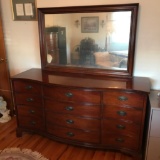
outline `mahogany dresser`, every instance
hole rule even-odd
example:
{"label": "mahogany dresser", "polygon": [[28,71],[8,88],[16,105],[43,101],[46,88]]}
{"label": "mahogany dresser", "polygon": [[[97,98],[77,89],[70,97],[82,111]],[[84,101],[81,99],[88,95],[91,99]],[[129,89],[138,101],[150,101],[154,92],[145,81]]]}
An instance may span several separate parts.
{"label": "mahogany dresser", "polygon": [[148,104],[148,95],[150,91],[150,84],[149,79],[140,77],[135,77],[127,79],[107,78],[96,79],[92,78],[75,77],[64,75],[57,75],[37,69],[31,69],[12,77],[12,84],[14,95],[14,100],[17,117],[17,136],[22,136],[22,132],[31,132],[43,135],[58,141],[75,145],[103,149],[109,149],[124,152],[133,155],[137,160],[142,158],[143,148],[145,145],[145,139],[144,139],[146,131],[147,117],[150,107]]}

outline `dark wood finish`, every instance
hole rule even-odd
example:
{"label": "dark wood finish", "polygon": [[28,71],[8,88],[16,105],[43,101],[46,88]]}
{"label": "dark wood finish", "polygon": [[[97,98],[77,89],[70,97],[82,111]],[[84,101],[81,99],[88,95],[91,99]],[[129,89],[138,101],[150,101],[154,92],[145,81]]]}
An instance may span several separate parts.
{"label": "dark wood finish", "polygon": [[7,103],[7,107],[11,112],[12,115],[13,113],[13,106],[12,97],[11,86],[9,77],[11,76],[9,76],[8,65],[7,59],[5,48],[3,32],[3,28],[1,16],[1,9],[0,11],[0,96],[3,96],[4,99]]}
{"label": "dark wood finish", "polygon": [[[18,147],[22,149],[30,149],[34,151],[37,151],[50,160],[134,160],[129,155],[123,154],[119,152],[112,152],[101,150],[91,149],[82,147],[78,147],[57,142],[36,134],[27,134],[25,133],[22,138],[17,138],[15,134],[16,127],[16,117],[13,117],[12,120],[6,123],[0,123],[0,150],[2,150],[6,148],[14,148]],[[134,159],[137,160],[139,159]]]}
{"label": "dark wood finish", "polygon": [[139,158],[142,156],[143,152],[144,139],[143,139],[145,119],[146,115],[147,101],[149,91],[149,80],[146,78],[135,77],[131,79],[113,79],[109,78],[103,79],[92,79],[58,75],[40,70],[41,69],[31,69],[12,77],[12,80],[17,117],[17,136],[21,136],[24,131],[33,132],[46,136],[58,141],[71,144],[94,148],[118,150]]}
{"label": "dark wood finish", "polygon": [[[59,72],[64,73],[71,73],[77,76],[77,75],[81,74],[89,76],[102,76],[102,77],[106,76],[115,77],[132,77],[133,68],[134,56],[135,46],[136,34],[136,30],[138,13],[138,9],[139,3],[134,3],[136,4],[125,4],[109,5],[89,6],[82,6],[66,7],[46,8],[39,8],[38,11],[38,17],[40,45],[41,59],[42,69],[44,70],[48,70],[53,71],[59,73]],[[73,13],[87,13],[92,12],[96,13],[101,12],[112,12],[114,11],[130,11],[132,12],[130,36],[129,45],[128,63],[127,70],[106,69],[92,68],[78,67],[74,67],[63,65],[59,65],[55,64],[55,65],[51,64],[51,65],[47,63],[47,56],[45,38],[45,14],[63,14],[68,13],[66,14]],[[76,37],[76,32],[75,35]]]}

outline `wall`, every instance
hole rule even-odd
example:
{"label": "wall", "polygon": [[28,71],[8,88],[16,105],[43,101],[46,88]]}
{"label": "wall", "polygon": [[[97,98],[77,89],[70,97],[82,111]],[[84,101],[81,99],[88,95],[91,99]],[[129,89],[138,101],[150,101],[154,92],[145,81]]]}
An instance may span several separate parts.
{"label": "wall", "polygon": [[[160,23],[160,10],[159,8],[160,4],[159,0],[150,1],[152,0],[120,0],[122,1],[116,0],[98,0],[100,1],[94,0],[66,0],[37,0],[37,7],[48,7],[55,6],[53,7],[63,6],[67,6],[90,5],[108,4],[131,3],[140,3],[138,26],[137,31],[137,39],[135,55],[134,76],[138,76],[149,77],[151,81],[152,89],[160,89],[160,69],[159,65],[160,61],[160,27],[159,29]],[[40,63],[38,32],[38,25],[37,21],[28,21],[30,22],[22,21],[23,22],[17,21],[13,21],[12,18],[11,8],[10,4],[10,0],[0,0],[2,9],[2,16],[4,28],[4,33],[7,53],[9,61],[10,73],[12,75],[28,69],[32,67],[40,67]]]}

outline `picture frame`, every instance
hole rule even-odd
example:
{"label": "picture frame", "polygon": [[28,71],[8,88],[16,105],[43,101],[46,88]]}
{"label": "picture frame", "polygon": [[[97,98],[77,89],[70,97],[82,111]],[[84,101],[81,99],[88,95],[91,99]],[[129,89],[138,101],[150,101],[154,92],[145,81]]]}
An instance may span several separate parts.
{"label": "picture frame", "polygon": [[99,29],[99,17],[81,17],[81,32],[84,33],[98,33]]}
{"label": "picture frame", "polygon": [[32,21],[37,20],[36,11],[36,7],[35,0],[11,0],[12,11],[13,19],[13,20],[18,21]]}

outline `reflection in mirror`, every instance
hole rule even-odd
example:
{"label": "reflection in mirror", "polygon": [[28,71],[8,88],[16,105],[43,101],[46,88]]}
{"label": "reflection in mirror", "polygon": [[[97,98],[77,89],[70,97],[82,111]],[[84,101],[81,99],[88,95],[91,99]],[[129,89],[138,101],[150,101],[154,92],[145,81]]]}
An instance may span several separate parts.
{"label": "reflection in mirror", "polygon": [[119,12],[108,12],[86,13],[79,13],[57,14],[45,14],[45,41],[47,57],[47,63],[51,65],[73,66],[76,67],[92,68],[124,70],[127,70],[128,63],[129,43],[130,39],[131,19],[131,11],[123,11]]}

